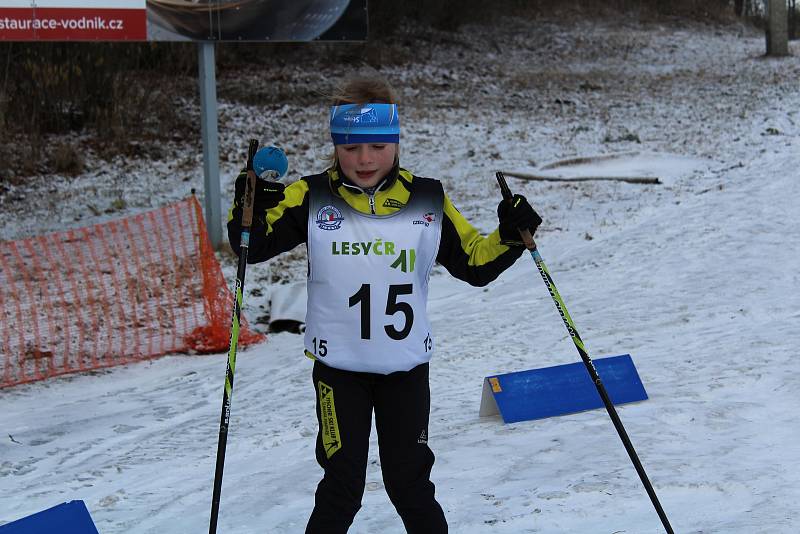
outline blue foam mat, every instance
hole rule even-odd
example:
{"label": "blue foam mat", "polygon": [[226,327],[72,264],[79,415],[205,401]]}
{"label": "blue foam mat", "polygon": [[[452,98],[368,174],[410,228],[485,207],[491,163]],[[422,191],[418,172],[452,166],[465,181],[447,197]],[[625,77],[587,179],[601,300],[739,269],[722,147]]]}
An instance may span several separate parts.
{"label": "blue foam mat", "polygon": [[0,534],[99,534],[92,520],[84,501],[80,500],[67,502],[4,525],[0,526]]}
{"label": "blue foam mat", "polygon": [[[481,415],[491,413],[491,409],[485,409],[487,395],[491,395],[504,422],[509,423],[568,414],[604,407],[602,400],[582,361],[576,363],[490,376],[484,380],[484,398],[482,402]],[[624,355],[595,359],[593,362],[611,400],[615,405],[646,400],[648,397],[630,355]]]}

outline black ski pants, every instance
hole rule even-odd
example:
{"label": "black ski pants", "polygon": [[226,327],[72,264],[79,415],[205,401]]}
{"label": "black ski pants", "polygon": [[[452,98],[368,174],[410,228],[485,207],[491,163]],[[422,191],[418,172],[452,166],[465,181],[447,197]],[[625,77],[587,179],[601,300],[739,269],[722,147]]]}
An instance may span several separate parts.
{"label": "black ski pants", "polygon": [[307,525],[306,534],[333,534],[346,533],[360,507],[365,486],[370,432],[374,409],[383,481],[388,495],[400,516],[408,534],[447,534],[447,524],[441,507],[434,497],[435,488],[429,477],[435,458],[427,443],[430,407],[429,364],[420,365],[409,371],[386,375],[338,370],[315,361],[313,374],[319,429],[316,446],[316,458],[325,472],[315,494],[315,506]]}

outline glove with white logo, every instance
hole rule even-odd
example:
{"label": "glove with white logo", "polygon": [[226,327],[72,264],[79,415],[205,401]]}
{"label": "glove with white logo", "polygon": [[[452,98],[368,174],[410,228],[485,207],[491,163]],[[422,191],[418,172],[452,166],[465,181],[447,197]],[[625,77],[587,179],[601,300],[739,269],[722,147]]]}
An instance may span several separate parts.
{"label": "glove with white logo", "polygon": [[499,231],[502,243],[508,245],[518,246],[523,244],[519,231],[519,229],[528,229],[533,236],[537,228],[542,223],[542,219],[529,203],[525,197],[516,193],[510,202],[505,200],[501,201],[498,206],[497,210],[499,222]]}
{"label": "glove with white logo", "polygon": [[[266,219],[266,214],[267,210],[276,207],[285,197],[284,193],[285,185],[279,182],[257,179],[256,183],[253,208],[254,222],[264,223]],[[233,215],[237,220],[241,220],[243,200],[246,188],[247,180],[247,173],[244,169],[236,179],[235,188]]]}

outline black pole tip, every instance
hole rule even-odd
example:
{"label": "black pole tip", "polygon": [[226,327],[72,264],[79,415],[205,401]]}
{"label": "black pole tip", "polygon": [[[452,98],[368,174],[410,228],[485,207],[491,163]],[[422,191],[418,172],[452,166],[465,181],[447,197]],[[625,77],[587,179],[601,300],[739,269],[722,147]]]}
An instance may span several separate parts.
{"label": "black pole tip", "polygon": [[501,193],[505,201],[509,201],[514,197],[510,190],[508,186],[504,174],[500,171],[496,171],[496,177],[497,181],[501,190]]}

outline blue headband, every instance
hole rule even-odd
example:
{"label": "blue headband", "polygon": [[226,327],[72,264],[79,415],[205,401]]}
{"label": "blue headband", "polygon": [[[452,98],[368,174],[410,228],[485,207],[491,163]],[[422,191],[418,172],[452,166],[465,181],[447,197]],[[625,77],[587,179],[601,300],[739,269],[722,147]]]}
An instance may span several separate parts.
{"label": "blue headband", "polygon": [[349,104],[331,107],[330,116],[330,127],[331,135],[334,145],[366,143],[399,143],[400,126],[396,104],[372,103],[364,104]]}

